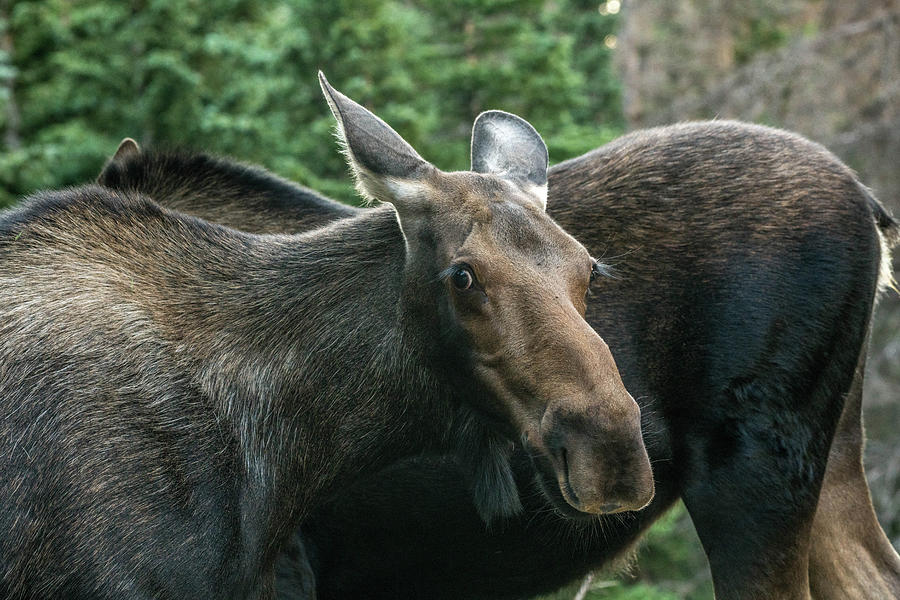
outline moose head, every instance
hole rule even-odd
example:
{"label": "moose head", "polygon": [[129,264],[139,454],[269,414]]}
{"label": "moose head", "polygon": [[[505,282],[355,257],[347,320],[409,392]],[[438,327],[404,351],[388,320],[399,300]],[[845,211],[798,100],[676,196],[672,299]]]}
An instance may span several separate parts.
{"label": "moose head", "polygon": [[432,342],[431,355],[447,366],[446,379],[459,390],[472,411],[530,449],[540,479],[577,511],[603,513],[640,509],[650,502],[654,491],[652,472],[641,435],[639,406],[625,389],[607,345],[584,319],[586,294],[592,282],[603,275],[602,267],[546,214],[548,153],[545,144],[531,125],[515,115],[499,111],[482,112],[474,124],[471,149],[472,172],[443,172],[428,162],[380,118],[331,87],[320,72],[320,84],[337,122],[338,134],[362,196],[393,205],[405,241],[404,304],[410,319],[420,319]]}

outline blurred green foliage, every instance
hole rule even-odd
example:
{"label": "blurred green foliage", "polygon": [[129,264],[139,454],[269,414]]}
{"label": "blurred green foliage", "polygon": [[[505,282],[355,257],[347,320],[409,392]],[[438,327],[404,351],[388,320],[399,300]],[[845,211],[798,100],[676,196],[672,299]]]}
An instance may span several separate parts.
{"label": "blurred green foliage", "polygon": [[[636,560],[620,573],[595,573],[583,600],[713,600],[713,590],[705,555],[683,504],[679,502],[674,508],[655,523],[643,538],[636,553]],[[537,600],[571,600],[575,598],[583,582],[577,582],[567,588]]]}
{"label": "blurred green foliage", "polygon": [[321,68],[336,87],[382,116],[428,159],[445,170],[468,167],[468,136],[473,119],[482,109],[499,108],[523,115],[545,136],[554,162],[585,152],[611,139],[624,129],[619,91],[602,38],[615,30],[616,15],[600,15],[596,3],[573,0],[412,0],[284,0],[274,1],[226,0],[0,0],[0,21],[5,41],[0,58],[0,128],[4,133],[4,151],[0,157],[0,206],[37,189],[82,183],[92,179],[123,137],[129,136],[146,145],[198,148],[260,163],[282,175],[344,200],[355,199],[344,165],[331,136],[332,121],[314,76]]}

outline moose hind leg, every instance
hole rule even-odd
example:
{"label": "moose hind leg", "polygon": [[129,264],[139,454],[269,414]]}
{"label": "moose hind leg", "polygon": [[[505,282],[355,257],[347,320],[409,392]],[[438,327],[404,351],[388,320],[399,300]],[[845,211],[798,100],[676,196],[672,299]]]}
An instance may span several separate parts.
{"label": "moose hind leg", "polygon": [[709,560],[717,599],[805,599],[810,597],[808,575],[809,537],[832,436],[840,409],[839,403],[815,400],[823,397],[796,385],[778,384],[778,377],[733,379],[720,396],[705,404],[701,416],[690,419],[679,439],[685,440],[686,469],[683,487],[683,496]]}
{"label": "moose hind leg", "polygon": [[878,522],[872,504],[862,462],[864,441],[861,407],[864,357],[857,368],[853,386],[847,399],[830,452],[825,476],[811,534],[809,574],[811,588],[815,599],[867,599],[900,598],[900,559]]}

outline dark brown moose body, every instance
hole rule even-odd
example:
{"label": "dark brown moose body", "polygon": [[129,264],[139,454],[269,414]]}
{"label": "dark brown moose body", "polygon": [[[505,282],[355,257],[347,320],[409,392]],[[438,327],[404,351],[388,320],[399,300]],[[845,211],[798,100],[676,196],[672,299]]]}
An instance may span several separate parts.
{"label": "dark brown moose body", "polygon": [[[584,297],[596,261],[545,215],[547,149],[529,124],[507,113],[485,112],[475,123],[472,149],[478,172],[444,173],[431,166],[382,121],[322,81],[362,192],[395,205],[373,209],[308,234],[263,236],[240,232],[161,208],[143,195],[93,186],[37,195],[0,218],[0,597],[13,600],[39,598],[266,598],[272,596],[276,556],[301,521],[324,500],[337,498],[364,473],[427,450],[459,453],[484,516],[511,514],[519,504],[508,460],[510,442],[526,436],[540,474],[575,507],[595,512],[640,508],[651,500],[654,484],[640,432],[638,406],[621,384],[607,347],[583,319]],[[607,446],[593,440],[618,439],[632,481],[608,488]]]}
{"label": "dark brown moose body", "polygon": [[[867,334],[877,287],[890,281],[888,244],[896,240],[897,226],[846,167],[821,147],[784,131],[730,122],[708,122],[640,131],[550,170],[548,212],[593,252],[613,263],[613,276],[593,286],[586,317],[612,348],[626,384],[642,406],[645,441],[653,462],[657,494],[645,510],[613,517],[579,518],[556,499],[554,512],[537,490],[529,460],[521,452],[512,458],[525,511],[486,528],[472,504],[461,468],[454,459],[412,459],[397,463],[316,512],[306,524],[280,566],[279,595],[285,598],[306,597],[292,581],[310,563],[317,573],[319,598],[518,598],[552,590],[626,553],[642,532],[680,496],[685,501],[709,557],[718,598],[900,598],[900,562],[875,518],[861,464],[862,440],[860,398]],[[189,197],[170,198],[155,182],[173,179],[190,187],[195,171],[183,168],[183,160],[149,154],[113,162],[100,178],[105,185],[142,188],[169,206],[241,227],[241,214],[199,205]],[[220,161],[205,165],[228,194],[254,202],[256,221],[271,231],[299,231],[309,226],[281,208],[291,196],[299,206],[308,203],[301,188],[277,188],[285,196],[267,205],[257,200],[273,192],[261,175],[248,186],[235,167]],[[324,213],[335,218],[348,209],[333,204]]]}

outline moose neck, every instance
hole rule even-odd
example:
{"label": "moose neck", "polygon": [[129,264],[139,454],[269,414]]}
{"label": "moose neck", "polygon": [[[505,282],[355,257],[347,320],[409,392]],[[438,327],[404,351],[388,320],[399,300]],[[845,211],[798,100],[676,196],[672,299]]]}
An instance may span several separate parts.
{"label": "moose neck", "polygon": [[403,239],[390,207],[383,207],[305,236],[250,238],[249,263],[234,266],[241,271],[238,285],[210,307],[214,312],[203,320],[199,382],[233,432],[245,479],[244,489],[254,497],[261,494],[267,506],[277,507],[269,519],[288,523],[302,518],[308,510],[359,475],[407,455],[438,446],[453,418],[452,402],[437,381],[430,357],[428,328],[409,316],[406,306]]}

